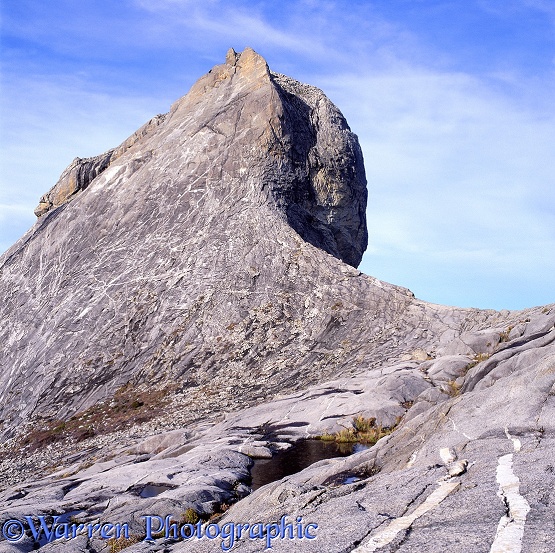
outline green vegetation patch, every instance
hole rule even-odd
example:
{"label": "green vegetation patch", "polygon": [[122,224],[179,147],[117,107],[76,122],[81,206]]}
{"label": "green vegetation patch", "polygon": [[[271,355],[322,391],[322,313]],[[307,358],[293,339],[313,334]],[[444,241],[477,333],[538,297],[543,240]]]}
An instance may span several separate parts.
{"label": "green vegetation patch", "polygon": [[381,437],[391,434],[400,421],[401,416],[392,427],[384,427],[377,425],[375,417],[366,418],[360,415],[352,418],[352,426],[341,430],[333,434],[325,433],[318,438],[325,441],[333,441],[339,443],[361,443],[374,445]]}

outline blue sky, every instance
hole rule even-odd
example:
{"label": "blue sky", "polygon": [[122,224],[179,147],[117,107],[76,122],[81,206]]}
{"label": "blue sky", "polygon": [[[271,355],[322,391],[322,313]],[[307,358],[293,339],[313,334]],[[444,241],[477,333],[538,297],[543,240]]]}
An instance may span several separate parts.
{"label": "blue sky", "polygon": [[103,0],[1,0],[0,252],[5,250],[34,223],[33,208],[74,157],[94,156],[120,143],[150,117],[163,112],[214,64],[222,62],[227,48],[251,46],[266,58],[271,68],[322,88],[344,113],[363,148],[369,186],[368,220],[370,243],[360,268],[368,274],[410,288],[418,297],[438,304],[513,309],[555,302],[555,2],[551,0],[415,0],[321,1],[122,0],[116,3]]}

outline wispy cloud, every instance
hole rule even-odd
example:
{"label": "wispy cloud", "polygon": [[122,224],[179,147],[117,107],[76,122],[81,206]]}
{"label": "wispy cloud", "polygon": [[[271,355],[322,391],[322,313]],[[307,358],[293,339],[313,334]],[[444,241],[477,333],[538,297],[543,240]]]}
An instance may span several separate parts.
{"label": "wispy cloud", "polygon": [[555,4],[550,0],[505,0],[503,3],[496,0],[478,0],[478,5],[489,13],[494,14],[502,18],[506,18],[515,14],[521,14],[525,12],[534,12],[547,16],[551,23],[555,25]]}
{"label": "wispy cloud", "polygon": [[294,55],[320,63],[350,64],[359,63],[374,48],[373,58],[383,58],[389,55],[388,51],[393,45],[412,40],[412,46],[416,48],[416,41],[406,29],[387,21],[372,8],[372,4],[353,6],[348,10],[334,2],[316,2],[308,1],[262,4],[239,0],[232,3],[216,0],[206,2],[190,0],[135,0],[135,5],[149,13],[150,19],[146,25],[150,28],[150,39],[158,36],[161,41],[177,34],[186,40],[183,33],[186,29],[189,38],[203,36],[191,46],[197,49],[227,40],[241,47],[249,45],[271,57],[273,49],[285,50],[284,58]]}
{"label": "wispy cloud", "polygon": [[[210,40],[210,36],[204,32],[210,32],[215,40],[248,41],[263,45],[270,45],[296,51],[300,51],[314,55],[321,53],[322,45],[304,37],[309,33],[301,34],[284,31],[269,23],[262,14],[256,8],[244,6],[239,2],[230,3],[213,0],[202,2],[190,0],[163,0],[159,2],[151,0],[136,0],[136,5],[150,13],[153,18],[160,21],[152,21],[152,29],[157,29],[160,33],[160,40],[167,38],[168,33],[182,32],[186,29],[194,34],[202,34],[204,38]],[[163,21],[164,27],[158,24]]]}

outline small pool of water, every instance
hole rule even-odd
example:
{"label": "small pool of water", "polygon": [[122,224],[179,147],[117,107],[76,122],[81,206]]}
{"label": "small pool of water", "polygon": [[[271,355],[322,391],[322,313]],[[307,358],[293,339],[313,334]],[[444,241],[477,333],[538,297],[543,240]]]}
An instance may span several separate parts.
{"label": "small pool of water", "polygon": [[342,483],[345,484],[351,484],[360,481],[360,477],[356,476],[351,476],[345,478]]}
{"label": "small pool of water", "polygon": [[339,457],[345,457],[368,448],[366,445],[357,443],[341,444],[319,440],[311,439],[299,441],[288,450],[276,453],[271,459],[255,459],[251,472],[252,481],[251,486],[253,491],[264,485],[298,472],[320,460]]}
{"label": "small pool of water", "polygon": [[139,494],[141,498],[147,498],[154,497],[164,492],[175,488],[175,486],[160,484],[158,485],[154,484],[150,484],[145,486],[141,490]]}

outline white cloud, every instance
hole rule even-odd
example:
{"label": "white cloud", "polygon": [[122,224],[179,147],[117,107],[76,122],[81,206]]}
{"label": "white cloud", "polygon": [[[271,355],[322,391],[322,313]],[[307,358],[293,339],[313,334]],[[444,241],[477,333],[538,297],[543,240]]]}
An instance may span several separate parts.
{"label": "white cloud", "polygon": [[[171,0],[156,1],[144,0],[136,0],[137,6],[150,12],[154,19],[145,25],[150,29],[149,35],[152,40],[157,36],[161,42],[168,40],[168,35],[177,36],[186,41],[194,36],[203,36],[200,42],[204,47],[213,42],[228,41],[229,45],[240,43],[236,47],[250,46],[259,48],[268,47],[275,47],[297,52],[312,57],[321,56],[325,50],[324,44],[309,31],[301,33],[291,29],[283,30],[268,22],[263,15],[251,5],[243,6],[238,2],[232,4],[215,0],[206,2]],[[188,37],[183,36],[183,30],[187,30]]]}
{"label": "white cloud", "polygon": [[187,43],[197,50],[207,49],[212,45],[225,43],[238,47],[251,46],[267,56],[285,49],[287,53],[283,60],[290,59],[292,54],[320,63],[351,65],[364,63],[370,59],[391,60],[392,52],[404,44],[410,43],[412,50],[418,50],[417,41],[406,29],[385,20],[377,15],[371,3],[355,6],[348,10],[333,2],[314,2],[308,1],[290,2],[282,6],[275,4],[256,4],[241,0],[231,3],[218,0],[203,1],[189,0],[133,0],[136,6],[149,13],[149,19],[142,22],[146,35],[150,41],[158,41],[162,44],[172,40]]}

